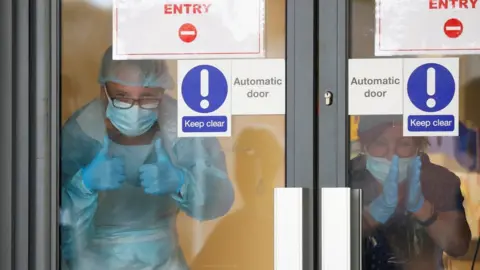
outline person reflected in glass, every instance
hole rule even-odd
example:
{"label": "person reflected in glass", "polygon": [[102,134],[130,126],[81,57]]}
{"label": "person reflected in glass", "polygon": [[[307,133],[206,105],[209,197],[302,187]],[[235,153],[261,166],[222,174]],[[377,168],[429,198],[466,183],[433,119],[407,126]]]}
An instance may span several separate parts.
{"label": "person reflected in glass", "polygon": [[442,250],[451,256],[461,256],[467,252],[471,238],[471,233],[465,216],[459,178],[446,168],[432,163],[426,153],[429,140],[425,137],[403,137],[402,116],[379,116],[361,116],[358,127],[358,135],[363,151],[350,162],[350,187],[363,190],[364,213],[363,222],[364,248],[364,269],[374,269],[385,270],[394,269],[417,270],[430,270],[445,269],[442,265]]}
{"label": "person reflected in glass", "polygon": [[192,218],[202,221],[215,219],[226,214],[234,202],[234,191],[227,174],[223,150],[215,138],[177,138],[177,102],[163,92],[167,89],[173,89],[173,82],[164,61],[142,60],[135,61],[129,60],[113,61],[110,47],[104,54],[99,76],[100,96],[74,113],[63,127],[61,134],[61,257],[71,270],[106,270],[129,269],[187,270],[188,268],[179,245],[176,229],[176,216],[181,210]]}

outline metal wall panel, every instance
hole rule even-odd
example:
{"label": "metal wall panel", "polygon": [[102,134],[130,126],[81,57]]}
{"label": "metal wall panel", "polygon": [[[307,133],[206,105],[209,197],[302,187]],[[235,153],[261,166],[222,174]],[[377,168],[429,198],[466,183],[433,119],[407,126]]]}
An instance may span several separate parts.
{"label": "metal wall panel", "polygon": [[13,61],[12,57],[13,31],[13,11],[12,0],[5,0],[0,2],[0,31],[2,43],[0,41],[0,87],[2,90],[2,98],[0,98],[0,153],[2,162],[0,162],[0,201],[0,269],[12,269],[13,261],[12,262],[13,252],[12,248],[13,238],[13,222],[12,217],[13,209],[12,168],[13,164],[12,160],[13,150],[13,123],[12,119],[13,109],[12,103],[13,99],[13,92],[12,71]]}
{"label": "metal wall panel", "polygon": [[31,75],[31,69],[29,64],[30,58],[30,9],[29,0],[14,0],[14,18],[13,31],[14,35],[13,44],[13,98],[12,102],[14,107],[13,113],[11,116],[14,123],[13,150],[13,155],[12,157],[14,172],[12,176],[12,181],[14,192],[14,210],[13,210],[15,229],[14,235],[15,265],[13,269],[27,269],[31,263],[29,241],[30,233],[29,229],[30,215],[31,210],[29,206],[31,202],[32,197],[29,191],[32,172],[30,171],[31,165],[30,146],[32,135],[30,123],[32,111],[30,97]]}
{"label": "metal wall panel", "polygon": [[32,197],[31,209],[32,213],[30,247],[32,251],[30,269],[41,270],[49,270],[57,268],[52,263],[56,253],[52,253],[52,249],[57,243],[53,228],[57,227],[54,217],[57,213],[56,205],[52,205],[58,195],[56,189],[57,176],[56,158],[57,153],[56,142],[59,127],[57,119],[59,103],[52,96],[56,98],[58,91],[58,82],[59,74],[54,65],[57,61],[58,52],[52,53],[52,49],[58,50],[56,37],[57,33],[51,31],[58,28],[58,21],[52,20],[52,16],[57,16],[56,9],[52,14],[52,6],[56,6],[57,0],[37,0],[31,2],[31,21],[32,25],[31,34],[32,43],[30,64],[32,71],[32,78],[30,94],[32,114],[30,126],[32,139],[30,147],[32,164],[30,181]]}
{"label": "metal wall panel", "polygon": [[53,82],[58,81],[58,71],[52,63],[58,63],[58,47],[52,45],[51,40],[59,35],[51,35],[51,28],[57,29],[58,24],[51,24],[50,6],[59,6],[47,0],[7,0],[0,3],[2,35],[1,51],[2,67],[1,74],[2,92],[0,140],[2,144],[1,192],[0,213],[1,248],[0,269],[23,270],[27,269],[40,270],[51,270],[56,268],[56,257],[52,260],[52,250],[56,250],[56,238],[52,238],[56,229],[55,221],[57,191],[55,183],[56,179],[57,162],[51,162],[57,153],[58,111],[57,96],[59,84]]}

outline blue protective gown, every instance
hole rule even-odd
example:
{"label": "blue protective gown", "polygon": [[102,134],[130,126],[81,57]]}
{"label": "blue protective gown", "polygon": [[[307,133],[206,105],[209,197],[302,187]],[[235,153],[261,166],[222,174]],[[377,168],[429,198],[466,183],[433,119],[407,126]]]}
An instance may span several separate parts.
{"label": "blue protective gown", "polygon": [[224,155],[216,139],[212,138],[176,138],[176,101],[170,98],[163,98],[159,114],[160,133],[156,135],[162,139],[163,145],[173,164],[185,173],[185,183],[181,189],[181,195],[176,194],[160,196],[146,194],[140,184],[138,170],[141,165],[154,163],[156,159],[154,145],[126,146],[111,143],[109,153],[124,159],[126,180],[120,189],[111,191],[92,192],[84,186],[80,170],[89,164],[100,150],[105,135],[104,114],[105,110],[101,100],[94,100],[78,111],[68,120],[62,130],[61,163],[61,245],[62,257],[71,270],[145,270],[149,269],[168,270],[187,270],[188,268],[179,245],[176,230],[176,216],[180,210],[198,220],[211,220],[225,215],[232,206],[234,199],[234,192],[226,170]]}

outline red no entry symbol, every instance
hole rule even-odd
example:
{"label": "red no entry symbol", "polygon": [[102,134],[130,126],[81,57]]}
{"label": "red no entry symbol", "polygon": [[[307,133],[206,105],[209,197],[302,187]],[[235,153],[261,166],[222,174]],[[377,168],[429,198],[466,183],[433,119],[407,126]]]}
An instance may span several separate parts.
{"label": "red no entry symbol", "polygon": [[444,25],[444,33],[450,38],[457,38],[462,34],[463,30],[463,25],[461,21],[455,18],[453,18],[448,20],[447,20]]}
{"label": "red no entry symbol", "polygon": [[185,23],[179,28],[178,33],[180,39],[184,42],[189,43],[195,40],[197,36],[197,30],[195,26],[189,23]]}

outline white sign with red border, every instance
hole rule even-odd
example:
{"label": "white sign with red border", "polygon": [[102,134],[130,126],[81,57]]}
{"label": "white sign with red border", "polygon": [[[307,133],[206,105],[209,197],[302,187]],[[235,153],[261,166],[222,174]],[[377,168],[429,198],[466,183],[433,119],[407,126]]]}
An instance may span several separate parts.
{"label": "white sign with red border", "polygon": [[480,0],[475,0],[376,0],[376,21],[375,56],[409,55],[472,54],[480,54],[480,37],[479,33],[480,19]]}
{"label": "white sign with red border", "polygon": [[126,59],[186,59],[243,58],[261,58],[265,57],[264,42],[264,36],[265,4],[264,0],[124,0],[114,0],[113,17],[113,58],[117,60]]}

